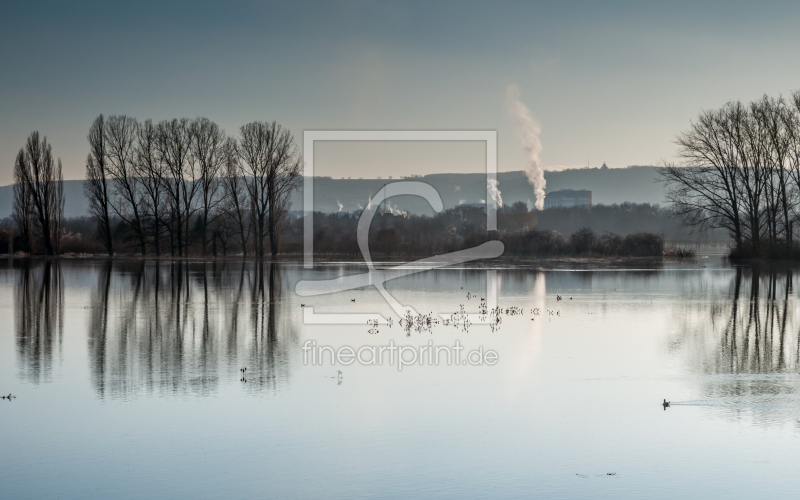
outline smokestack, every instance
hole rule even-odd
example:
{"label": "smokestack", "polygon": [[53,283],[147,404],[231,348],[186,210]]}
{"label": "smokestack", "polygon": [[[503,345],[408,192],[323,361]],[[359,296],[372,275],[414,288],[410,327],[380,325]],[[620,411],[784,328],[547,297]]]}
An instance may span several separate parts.
{"label": "smokestack", "polygon": [[532,116],[526,105],[519,100],[519,88],[515,85],[510,85],[507,90],[507,100],[508,112],[516,121],[518,130],[524,149],[528,155],[528,165],[526,169],[526,175],[529,182],[534,188],[535,200],[535,207],[539,210],[543,210],[544,204],[546,183],[543,170],[540,162],[539,155],[542,149],[542,145],[538,136],[541,131],[541,126]]}

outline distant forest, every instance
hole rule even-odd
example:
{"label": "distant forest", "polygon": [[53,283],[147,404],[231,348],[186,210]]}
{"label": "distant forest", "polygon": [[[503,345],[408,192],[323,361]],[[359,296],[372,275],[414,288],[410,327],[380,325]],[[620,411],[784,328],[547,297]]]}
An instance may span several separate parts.
{"label": "distant forest", "polygon": [[[629,204],[607,207],[599,206],[597,219],[592,218],[593,210],[583,207],[528,211],[526,203],[518,202],[498,210],[498,231],[486,231],[486,214],[482,207],[462,206],[442,211],[433,217],[379,212],[375,217],[370,228],[369,245],[371,253],[386,258],[402,259],[443,254],[477,246],[487,241],[496,239],[504,243],[504,255],[525,257],[586,256],[625,257],[666,255],[664,236],[643,230],[649,222],[668,217],[666,213],[656,207]],[[358,258],[361,254],[355,237],[360,213],[345,213],[329,214],[317,213],[314,217],[314,254],[343,255]],[[614,223],[614,215],[639,209],[650,213],[650,217],[633,226],[628,225],[626,233],[620,234],[601,229],[597,231],[585,225],[567,233],[536,227],[541,220],[557,224],[561,221],[568,221],[565,227],[593,222],[596,227],[626,227]],[[289,251],[302,252],[303,220],[298,217],[290,220],[285,229],[285,243]],[[684,250],[674,250],[675,256],[689,256],[691,252]]]}
{"label": "distant forest", "polygon": [[[619,205],[547,209],[542,211],[529,211],[523,202],[501,208],[498,212],[498,232],[486,232],[486,215],[482,207],[462,206],[446,210],[434,216],[399,214],[381,211],[376,214],[369,233],[370,248],[376,256],[396,259],[441,254],[478,245],[489,239],[499,239],[505,243],[505,255],[526,256],[558,256],[577,255],[626,256],[663,255],[666,241],[687,241],[685,232],[666,210],[655,205],[626,203]],[[356,228],[361,213],[314,213],[315,254],[358,258],[360,254],[356,240]],[[105,248],[96,235],[98,222],[89,217],[65,219],[61,250],[64,254],[104,254]],[[288,214],[281,226],[280,249],[281,254],[298,255],[303,252],[303,220],[301,216]],[[255,244],[249,240],[246,255],[239,241],[222,233],[214,233],[207,245],[207,255],[220,257],[255,255]],[[117,254],[140,255],[137,238],[122,219],[112,218],[112,235]],[[202,227],[196,215],[186,236],[186,256],[201,256]],[[22,251],[19,236],[14,234],[12,219],[4,219],[0,224],[0,250],[13,243],[12,251]]]}

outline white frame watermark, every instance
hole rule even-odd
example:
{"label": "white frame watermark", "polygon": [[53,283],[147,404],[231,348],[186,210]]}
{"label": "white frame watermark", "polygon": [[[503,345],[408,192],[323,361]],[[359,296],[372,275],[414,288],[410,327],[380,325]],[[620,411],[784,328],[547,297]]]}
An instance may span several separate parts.
{"label": "white frame watermark", "polygon": [[[489,241],[477,247],[417,261],[385,269],[377,269],[373,266],[367,243],[369,225],[381,201],[392,196],[403,195],[417,195],[425,198],[438,213],[443,207],[440,196],[432,186],[419,181],[398,181],[384,185],[359,218],[358,243],[369,269],[367,273],[323,281],[299,281],[295,290],[301,297],[332,293],[371,285],[376,287],[399,317],[417,314],[411,307],[401,305],[382,287],[386,281],[407,275],[475,260],[500,256],[503,252],[503,244],[498,241]],[[305,163],[303,175],[304,209],[304,267],[312,270],[314,265],[313,244],[314,180],[314,142],[322,141],[477,141],[486,143],[486,167],[487,189],[486,202],[487,231],[497,230],[497,200],[495,191],[497,183],[497,132],[487,130],[479,131],[459,130],[441,131],[362,131],[304,131],[304,157]],[[343,324],[388,323],[387,319],[379,314],[341,313],[315,313],[312,305],[304,309],[304,324]],[[496,271],[487,271],[487,307],[496,308],[497,296]],[[469,314],[470,323],[488,323],[484,314]]]}

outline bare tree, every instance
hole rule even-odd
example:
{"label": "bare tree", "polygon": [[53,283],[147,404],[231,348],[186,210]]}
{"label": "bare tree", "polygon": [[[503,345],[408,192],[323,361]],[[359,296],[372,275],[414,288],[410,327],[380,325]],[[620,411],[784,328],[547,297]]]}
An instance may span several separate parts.
{"label": "bare tree", "polygon": [[63,171],[61,159],[58,157],[55,184],[55,189],[53,195],[52,206],[53,214],[53,229],[52,229],[54,249],[57,254],[60,254],[62,249],[61,245],[63,240],[64,232],[64,215],[65,201],[63,191]]}
{"label": "bare tree", "polygon": [[681,165],[665,164],[659,173],[667,188],[666,199],[672,203],[675,213],[686,225],[702,230],[721,228],[729,230],[738,248],[742,249],[743,231],[741,217],[741,203],[738,189],[740,172],[733,130],[729,121],[738,114],[737,104],[728,103],[721,111],[704,111],[691,125],[690,130],[679,135],[675,141],[679,147],[678,155],[683,161]]}
{"label": "bare tree", "polygon": [[800,192],[800,91],[792,93],[791,107],[783,117],[787,124],[787,131],[789,135],[789,143],[787,155],[787,166],[790,182],[793,185],[790,191],[793,195],[794,203],[790,203],[790,209],[794,212],[791,219],[796,220],[798,216],[797,211],[797,197]]}
{"label": "bare tree", "polygon": [[272,140],[272,154],[269,155],[267,187],[270,207],[268,222],[268,234],[270,241],[270,248],[273,258],[278,254],[280,233],[288,211],[291,192],[297,189],[301,180],[299,173],[302,166],[302,161],[296,144],[288,129],[283,129],[273,121],[270,127]]}
{"label": "bare tree", "polygon": [[269,205],[267,187],[269,143],[270,139],[269,134],[268,124],[263,122],[253,122],[240,127],[240,134],[239,147],[237,148],[239,169],[243,176],[249,197],[249,207],[255,235],[255,252],[257,256],[263,257],[263,246],[266,229],[266,222]]}
{"label": "bare tree", "polygon": [[110,207],[110,191],[107,167],[107,154],[104,133],[104,119],[102,114],[96,118],[91,127],[88,137],[90,149],[86,162],[86,179],[84,183],[84,192],[88,200],[90,212],[97,222],[101,240],[109,256],[114,256],[113,243],[109,213]]}
{"label": "bare tree", "polygon": [[33,219],[31,194],[29,185],[25,180],[25,157],[24,153],[21,149],[17,156],[14,169],[14,195],[13,218],[16,224],[23,246],[25,252],[32,253],[32,235]]}
{"label": "bare tree", "polygon": [[222,178],[223,194],[223,210],[224,216],[235,228],[243,256],[247,257],[247,247],[251,234],[252,229],[247,187],[244,179],[240,174],[236,141],[230,137],[226,144],[226,168]]}
{"label": "bare tree", "polygon": [[[19,178],[24,187],[18,188],[15,184],[15,189],[27,189],[27,197],[31,205],[35,223],[33,227],[35,234],[41,242],[47,255],[54,255],[59,251],[60,232],[63,225],[62,221],[63,213],[63,180],[61,172],[61,161],[57,164],[53,161],[52,150],[45,137],[40,140],[39,133],[35,131],[29,137],[24,148],[20,152],[17,157]],[[19,198],[25,200],[26,196],[21,194]]]}
{"label": "bare tree", "polygon": [[135,144],[135,171],[140,183],[144,195],[143,218],[148,221],[149,230],[156,256],[160,255],[160,237],[163,225],[164,207],[166,195],[164,191],[165,175],[164,163],[160,161],[157,147],[158,131],[151,120],[147,120],[137,128],[137,136]]}
{"label": "bare tree", "polygon": [[260,257],[264,257],[264,239],[270,237],[270,250],[274,257],[278,252],[278,237],[277,230],[280,219],[285,213],[286,199],[299,182],[299,173],[301,162],[298,150],[290,132],[274,122],[253,122],[241,127],[238,154],[240,170],[244,176],[249,196],[255,234],[256,254]]}
{"label": "bare tree", "polygon": [[[792,235],[791,220],[789,215],[790,205],[788,186],[789,171],[788,166],[791,147],[792,135],[788,129],[787,125],[791,121],[787,119],[791,112],[783,98],[774,99],[765,95],[761,100],[752,104],[751,109],[755,118],[761,125],[765,142],[764,153],[764,168],[768,177],[768,191],[767,206],[769,217],[769,228],[771,253],[775,253],[781,229],[786,243],[785,250],[787,256],[791,254],[792,248]],[[782,227],[779,229],[779,220]]]}
{"label": "bare tree", "polygon": [[122,115],[111,115],[105,123],[104,132],[108,155],[107,169],[113,180],[114,192],[116,196],[111,204],[116,214],[134,233],[139,243],[141,255],[146,255],[146,238],[142,210],[144,202],[140,179],[136,174],[135,165],[135,144],[138,134],[138,124],[135,119]]}
{"label": "bare tree", "polygon": [[779,257],[789,257],[795,254],[793,228],[800,196],[800,93],[794,93],[790,104],[783,99],[766,96],[748,105],[732,101],[716,111],[704,111],[688,131],[678,136],[680,165],[668,165],[659,172],[667,185],[667,193],[676,213],[687,225],[700,228],[721,227],[728,229],[736,242],[736,253],[740,255]]}
{"label": "bare tree", "polygon": [[195,170],[191,163],[191,137],[189,120],[185,119],[164,120],[158,124],[158,136],[157,147],[159,158],[164,164],[166,170],[163,185],[166,191],[170,212],[171,222],[167,225],[172,243],[172,252],[177,248],[179,256],[183,256],[184,252],[188,252],[188,224],[192,211],[194,198],[198,184],[195,182]]}
{"label": "bare tree", "polygon": [[208,239],[207,233],[210,220],[216,207],[220,201],[218,194],[220,183],[219,175],[227,161],[225,133],[213,122],[205,118],[198,118],[191,124],[192,142],[192,153],[193,161],[197,165],[200,202],[200,222],[202,226],[202,255],[206,256],[206,246]]}

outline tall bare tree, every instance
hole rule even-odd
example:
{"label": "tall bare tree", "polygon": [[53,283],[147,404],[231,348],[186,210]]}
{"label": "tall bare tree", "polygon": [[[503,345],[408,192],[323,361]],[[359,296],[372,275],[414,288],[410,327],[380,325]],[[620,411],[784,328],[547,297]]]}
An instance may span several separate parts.
{"label": "tall bare tree", "polygon": [[104,132],[108,155],[107,169],[112,178],[115,196],[111,204],[116,214],[134,233],[138,241],[141,254],[146,256],[146,236],[142,211],[144,203],[144,193],[141,187],[141,179],[136,173],[136,149],[135,145],[139,127],[137,121],[133,118],[122,115],[111,115],[105,123]]}
{"label": "tall bare tree", "polygon": [[158,135],[158,130],[151,120],[147,120],[138,127],[135,148],[135,171],[140,183],[144,196],[143,216],[148,222],[150,236],[152,237],[153,247],[156,256],[160,256],[160,236],[162,232],[164,214],[165,194],[164,190],[165,176],[165,170],[164,163],[160,161],[157,147]]}
{"label": "tall bare tree", "polygon": [[268,220],[268,232],[271,254],[274,258],[278,253],[281,229],[287,216],[291,192],[297,189],[301,180],[300,175],[302,160],[293,137],[288,129],[283,129],[273,121],[270,125],[272,141],[272,152],[269,156],[267,187],[270,208]]}
{"label": "tall bare tree", "polygon": [[789,164],[792,136],[787,127],[788,119],[791,111],[783,97],[776,99],[766,96],[751,105],[752,112],[756,120],[761,123],[765,142],[764,165],[769,180],[768,187],[769,196],[767,200],[767,207],[769,215],[770,252],[775,252],[781,230],[786,244],[784,249],[787,255],[791,254],[792,244],[792,225],[789,213],[790,209],[790,194],[788,190]]}
{"label": "tall bare tree", "polygon": [[101,241],[109,256],[113,256],[114,252],[110,218],[109,215],[111,190],[109,184],[107,165],[107,155],[104,130],[104,118],[101,114],[94,121],[87,136],[90,146],[90,150],[86,162],[86,178],[84,182],[84,192],[88,200],[90,213],[97,222]]}
{"label": "tall bare tree", "polygon": [[159,158],[164,164],[166,172],[163,185],[166,190],[171,220],[167,227],[170,233],[170,237],[173,241],[172,248],[173,254],[176,248],[179,256],[183,256],[188,250],[188,223],[193,211],[192,209],[197,187],[195,180],[195,172],[191,160],[191,135],[189,119],[164,120],[158,124],[158,136],[157,147],[159,154]]}
{"label": "tall bare tree", "polygon": [[53,159],[51,146],[47,142],[46,137],[39,138],[39,133],[36,131],[31,134],[18,155],[18,167],[19,179],[24,186],[14,188],[27,190],[27,197],[32,207],[33,218],[35,222],[33,226],[34,232],[42,244],[47,255],[54,255],[59,251],[60,233],[63,223],[63,182],[60,159],[56,165]]}
{"label": "tall bare tree", "polygon": [[716,111],[704,111],[690,129],[678,136],[680,165],[666,165],[659,173],[667,185],[668,199],[687,225],[695,227],[722,227],[728,229],[736,242],[736,254],[777,258],[796,255],[794,229],[800,203],[800,93],[795,93],[789,103],[785,99],[766,96],[748,105],[732,101]]}
{"label": "tall bare tree", "polygon": [[14,174],[14,195],[13,218],[16,224],[23,246],[24,252],[32,253],[33,211],[30,189],[28,184],[25,180],[25,157],[24,152],[20,150],[15,161]]}
{"label": "tall bare tree", "polygon": [[690,129],[677,137],[676,142],[679,148],[678,155],[683,161],[681,165],[667,164],[658,172],[667,187],[666,198],[673,206],[675,212],[686,225],[704,230],[716,228],[728,229],[739,250],[743,242],[743,225],[741,219],[741,202],[738,189],[740,172],[734,134],[729,122],[738,112],[736,104],[729,103],[720,111],[705,111],[691,124]]}
{"label": "tall bare tree", "polygon": [[252,228],[249,207],[248,193],[244,179],[240,174],[238,159],[237,145],[235,139],[229,138],[226,145],[226,166],[222,181],[224,195],[222,205],[224,216],[235,228],[243,256],[247,257],[247,248]]}
{"label": "tall bare tree", "polygon": [[208,240],[208,226],[215,209],[221,200],[218,194],[220,183],[219,176],[227,160],[225,133],[220,129],[218,125],[206,118],[198,118],[192,122],[191,128],[192,138],[192,156],[198,172],[197,179],[199,186],[200,219],[202,235],[201,249],[204,257],[206,253],[206,247]]}
{"label": "tall bare tree", "polygon": [[278,224],[285,213],[286,201],[292,189],[296,188],[299,183],[299,174],[301,163],[300,155],[291,133],[274,121],[270,123],[264,122],[252,122],[241,127],[238,151],[239,167],[244,177],[250,200],[250,208],[254,226],[256,254],[263,258],[265,238],[269,237],[271,254],[275,256],[278,251]]}

